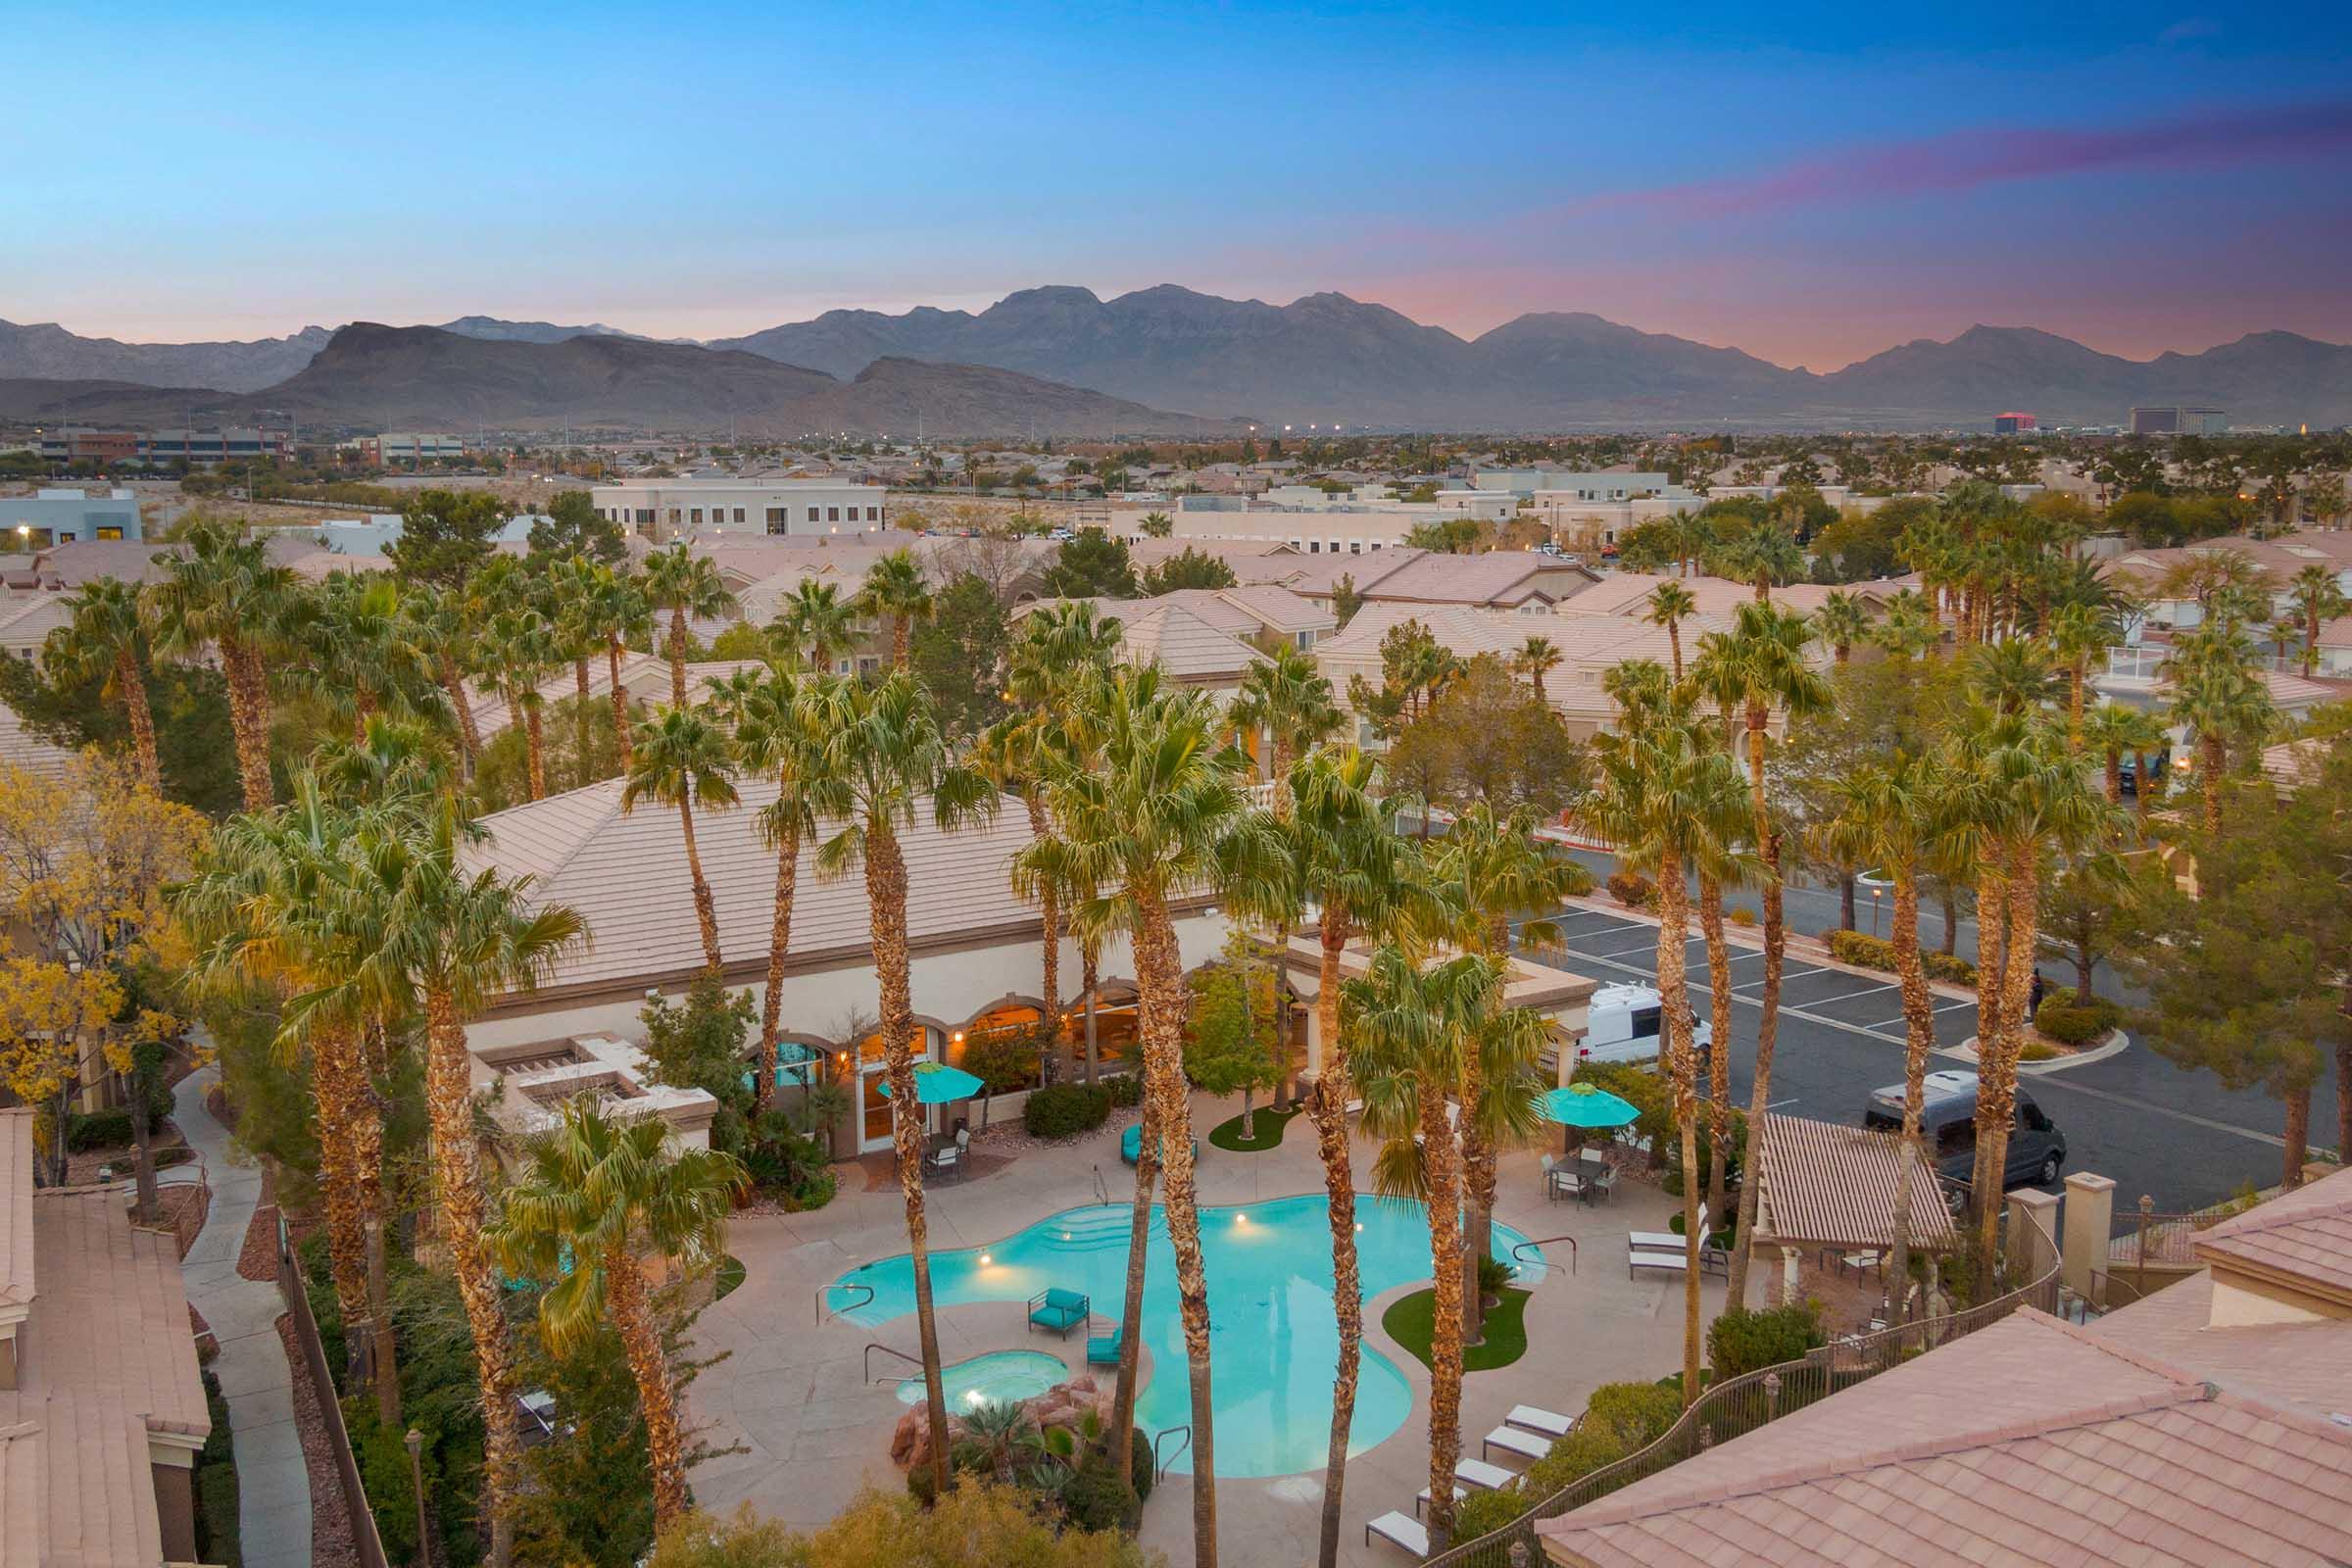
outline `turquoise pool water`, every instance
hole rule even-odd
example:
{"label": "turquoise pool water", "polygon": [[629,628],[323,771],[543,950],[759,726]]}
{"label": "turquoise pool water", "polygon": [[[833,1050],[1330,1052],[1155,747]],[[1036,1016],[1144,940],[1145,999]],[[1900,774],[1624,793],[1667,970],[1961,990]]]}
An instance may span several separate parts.
{"label": "turquoise pool water", "polygon": [[[1338,1343],[1326,1198],[1314,1195],[1200,1211],[1209,1301],[1217,1469],[1226,1476],[1271,1477],[1322,1469],[1327,1453]],[[1124,1289],[1131,1209],[1114,1203],[1066,1210],[990,1247],[933,1252],[932,1281],[937,1303],[1009,1302],[1008,1328],[1019,1324],[1022,1303],[1052,1286],[1091,1295],[1102,1333],[1118,1314]],[[1142,1330],[1153,1370],[1138,1400],[1137,1423],[1150,1434],[1191,1422],[1173,1256],[1162,1214],[1155,1206],[1150,1234]],[[1431,1253],[1422,1204],[1400,1200],[1358,1200],[1360,1277],[1367,1299],[1431,1274]],[[853,1322],[877,1326],[913,1313],[911,1259],[901,1254],[859,1266],[837,1281],[828,1298]],[[1394,1363],[1365,1347],[1349,1448],[1357,1453],[1393,1436],[1411,1414],[1411,1388]],[[1524,1236],[1497,1223],[1493,1250],[1504,1261]],[[1081,1331],[1066,1342],[1082,1355]]]}
{"label": "turquoise pool water", "polygon": [[[942,1368],[943,1391],[951,1411],[985,1402],[1002,1402],[1030,1398],[1068,1379],[1070,1371],[1059,1357],[1036,1351],[1002,1351],[986,1354]],[[918,1373],[901,1384],[897,1396],[903,1404],[919,1404],[926,1396],[922,1376]]]}

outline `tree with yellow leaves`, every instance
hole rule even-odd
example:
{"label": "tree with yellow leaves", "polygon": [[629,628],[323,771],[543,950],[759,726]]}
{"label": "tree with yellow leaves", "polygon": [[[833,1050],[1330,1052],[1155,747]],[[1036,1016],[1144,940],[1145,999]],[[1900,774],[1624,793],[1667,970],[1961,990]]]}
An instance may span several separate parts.
{"label": "tree with yellow leaves", "polygon": [[111,970],[41,958],[10,956],[0,960],[0,1081],[20,1102],[39,1109],[35,1140],[48,1162],[48,1185],[63,1185],[67,1175],[67,1131],[73,1094],[82,1080],[84,1065],[104,1030],[112,1023],[122,1004],[122,990]]}

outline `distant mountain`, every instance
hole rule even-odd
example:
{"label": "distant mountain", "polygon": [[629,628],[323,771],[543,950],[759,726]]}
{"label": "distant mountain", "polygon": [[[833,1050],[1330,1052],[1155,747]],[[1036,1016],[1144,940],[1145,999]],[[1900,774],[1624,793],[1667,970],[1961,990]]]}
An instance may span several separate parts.
{"label": "distant mountain", "polygon": [[0,319],[0,378],[41,378],[78,380],[113,380],[151,386],[204,388],[242,393],[272,385],[298,372],[332,336],[325,327],[312,326],[286,337],[261,340],[169,344],[122,342],[113,338],[84,338],[54,323],[22,325]]}
{"label": "distant mountain", "polygon": [[192,397],[230,418],[280,409],[307,423],[359,428],[642,428],[791,435],[821,429],[911,435],[918,427],[945,435],[1009,436],[1030,430],[1178,433],[1197,427],[1193,417],[994,368],[883,359],[847,380],[758,356],[605,334],[582,334],[552,342],[484,340],[435,328],[356,323],[339,330],[303,369],[261,392],[237,396],[78,379],[0,379],[0,416],[144,424],[171,418]]}
{"label": "distant mountain", "polygon": [[550,344],[580,336],[633,337],[638,336],[604,324],[563,325],[541,321],[516,321],[479,315],[469,315],[439,324],[440,330],[484,341],[514,341]]}

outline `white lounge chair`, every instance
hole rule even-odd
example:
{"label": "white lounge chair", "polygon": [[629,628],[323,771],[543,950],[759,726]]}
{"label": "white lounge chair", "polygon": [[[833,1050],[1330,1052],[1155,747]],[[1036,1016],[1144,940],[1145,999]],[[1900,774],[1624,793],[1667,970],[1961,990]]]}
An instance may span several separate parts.
{"label": "white lounge chair", "polygon": [[1506,1414],[1505,1423],[1554,1439],[1564,1437],[1575,1426],[1575,1418],[1542,1407],[1519,1403]]}
{"label": "white lounge chair", "polygon": [[[1656,1250],[1682,1250],[1685,1246],[1685,1236],[1672,1232],[1631,1232],[1628,1241],[1633,1248]],[[1708,1234],[1708,1211],[1702,1203],[1698,1210],[1698,1233],[1702,1238]]]}
{"label": "white lounge chair", "polygon": [[1551,1440],[1508,1424],[1492,1429],[1482,1440],[1482,1458],[1488,1449],[1496,1448],[1532,1460],[1545,1458],[1550,1451]]}
{"label": "white lounge chair", "polygon": [[[1479,1459],[1461,1458],[1456,1464],[1454,1494],[1457,1501],[1464,1499],[1474,1491],[1495,1490],[1517,1479],[1515,1473]],[[1432,1489],[1425,1487],[1417,1495],[1415,1503],[1416,1513],[1433,1500]]]}
{"label": "white lounge chair", "polygon": [[1672,1251],[1644,1250],[1638,1246],[1629,1249],[1629,1279],[1638,1277],[1638,1271],[1644,1269],[1687,1276],[1689,1271],[1689,1262],[1685,1250],[1677,1250]]}
{"label": "white lounge chair", "polygon": [[[1432,1489],[1424,1487],[1415,1498],[1415,1509],[1416,1517],[1433,1499]],[[1453,1489],[1454,1499],[1458,1502],[1467,1498],[1469,1491],[1457,1483]]]}
{"label": "white lounge chair", "polygon": [[1368,1521],[1365,1527],[1365,1543],[1368,1548],[1375,1535],[1411,1552],[1418,1558],[1429,1556],[1430,1545],[1427,1530],[1419,1521],[1400,1512],[1392,1510]]}

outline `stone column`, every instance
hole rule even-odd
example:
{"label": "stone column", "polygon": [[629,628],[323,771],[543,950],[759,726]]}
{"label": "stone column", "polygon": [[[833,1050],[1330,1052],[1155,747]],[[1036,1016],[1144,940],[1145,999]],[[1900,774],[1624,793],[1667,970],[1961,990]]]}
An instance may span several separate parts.
{"label": "stone column", "polygon": [[2095,1287],[2093,1277],[2107,1272],[2110,1241],[2113,1233],[2114,1180],[2093,1173],[2082,1172],[2067,1176],[2063,1239],[2064,1283],[2080,1298],[2091,1299]]}
{"label": "stone column", "polygon": [[2008,1245],[2013,1288],[2043,1277],[2059,1259],[2059,1197],[2026,1187],[2005,1195],[2008,1211]]}

